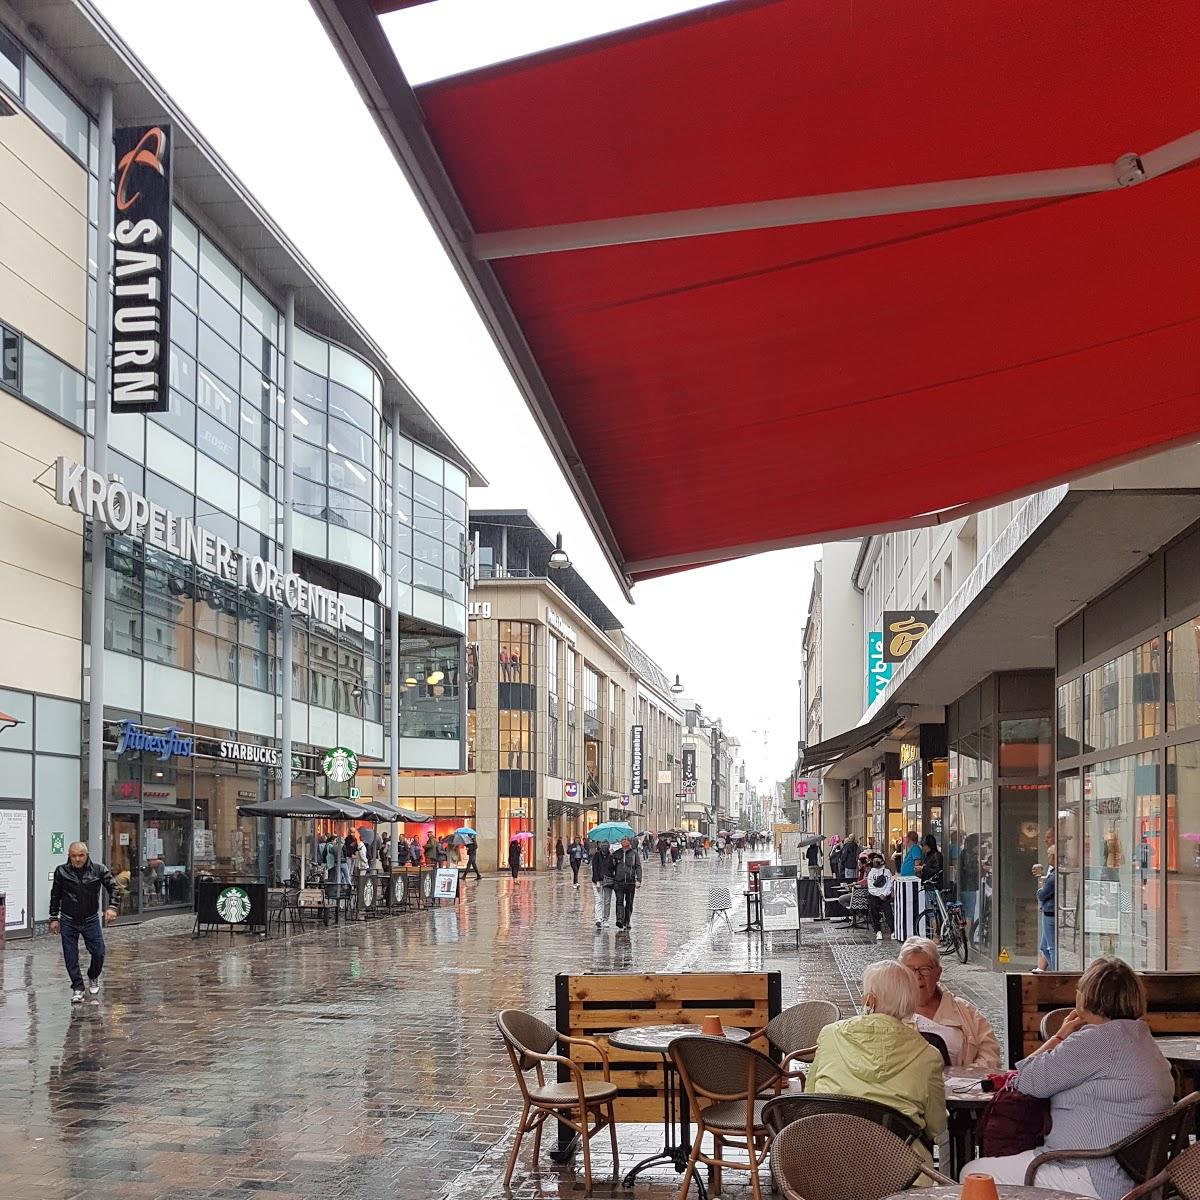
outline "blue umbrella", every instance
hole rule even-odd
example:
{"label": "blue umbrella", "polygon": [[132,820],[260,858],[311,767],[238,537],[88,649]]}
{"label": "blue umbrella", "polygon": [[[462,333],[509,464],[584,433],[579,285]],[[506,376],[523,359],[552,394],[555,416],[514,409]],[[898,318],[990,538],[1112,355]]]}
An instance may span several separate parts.
{"label": "blue umbrella", "polygon": [[455,833],[453,834],[474,837],[478,837],[477,831],[470,827],[463,826],[453,832]]}
{"label": "blue umbrella", "polygon": [[607,822],[594,826],[588,833],[589,841],[619,842],[623,837],[633,840],[636,836],[635,832],[629,824],[621,822]]}

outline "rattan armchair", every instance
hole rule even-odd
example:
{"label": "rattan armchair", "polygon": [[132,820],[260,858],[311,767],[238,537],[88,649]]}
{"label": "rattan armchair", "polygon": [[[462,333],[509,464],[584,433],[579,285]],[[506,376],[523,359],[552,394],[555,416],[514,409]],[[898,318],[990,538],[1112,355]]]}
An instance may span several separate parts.
{"label": "rattan armchair", "polygon": [[[720,1192],[722,1168],[749,1170],[754,1200],[762,1200],[757,1172],[766,1160],[770,1136],[761,1118],[765,1101],[760,1094],[785,1076],[781,1068],[765,1055],[748,1046],[719,1038],[691,1036],[674,1039],[668,1051],[685,1089],[697,1125],[678,1199],[685,1200],[698,1164],[702,1163],[711,1168],[713,1194]],[[726,1146],[746,1151],[747,1161],[725,1158]],[[702,1142],[706,1133],[713,1137],[713,1155],[703,1154]]]}
{"label": "rattan armchair", "polygon": [[1060,1007],[1049,1011],[1043,1017],[1039,1026],[1039,1040],[1045,1042],[1058,1032],[1066,1018],[1075,1010],[1070,1007]]}
{"label": "rattan armchair", "polygon": [[811,1063],[819,1034],[828,1025],[840,1020],[840,1012],[837,1005],[829,1001],[813,1000],[798,1003],[778,1014],[763,1027],[752,1034],[750,1040],[765,1037],[768,1042],[782,1057],[781,1066],[791,1080],[798,1080],[802,1089],[804,1076],[795,1068],[798,1063]]}
{"label": "rattan armchair", "polygon": [[[592,1192],[590,1139],[607,1126],[610,1132],[614,1180],[619,1180],[619,1159],[613,1108],[618,1088],[611,1082],[608,1056],[602,1045],[593,1039],[565,1036],[535,1017],[520,1010],[506,1010],[497,1015],[497,1024],[506,1046],[522,1097],[522,1111],[503,1179],[504,1187],[509,1186],[524,1135],[534,1131],[533,1161],[536,1166],[540,1152],[542,1128],[550,1117],[578,1132],[581,1138],[586,1192]],[[603,1079],[589,1078],[579,1063],[551,1052],[557,1042],[589,1046],[599,1055]],[[543,1066],[551,1063],[566,1069],[570,1075],[569,1081],[546,1083]],[[537,1082],[531,1087],[527,1074],[532,1071]]]}
{"label": "rattan armchair", "polygon": [[1184,1200],[1200,1200],[1200,1142],[1183,1150],[1170,1160],[1164,1169],[1127,1193],[1123,1200],[1140,1200],[1144,1197],[1162,1195],[1167,1189]]}
{"label": "rattan armchair", "polygon": [[1162,1172],[1173,1159],[1187,1144],[1188,1133],[1196,1118],[1195,1108],[1200,1101],[1200,1092],[1192,1092],[1176,1103],[1165,1113],[1139,1130],[1111,1146],[1095,1149],[1062,1149],[1043,1152],[1033,1159],[1027,1168],[1024,1181],[1026,1186],[1035,1186],[1038,1169],[1048,1163],[1072,1163],[1104,1158],[1114,1158],[1122,1169],[1139,1185]]}
{"label": "rattan armchair", "polygon": [[946,1186],[955,1182],[934,1169],[916,1150],[876,1121],[858,1116],[836,1113],[823,1113],[805,1117],[784,1127],[775,1138],[770,1149],[770,1163],[773,1179],[786,1200],[876,1200],[908,1189],[921,1175]]}
{"label": "rattan armchair", "polygon": [[763,1121],[772,1136],[779,1134],[786,1126],[813,1115],[828,1114],[853,1116],[873,1121],[901,1139],[907,1145],[921,1143],[931,1149],[932,1144],[926,1131],[915,1121],[900,1111],[882,1103],[859,1097],[825,1093],[806,1093],[802,1094],[785,1094],[769,1101],[763,1108]]}

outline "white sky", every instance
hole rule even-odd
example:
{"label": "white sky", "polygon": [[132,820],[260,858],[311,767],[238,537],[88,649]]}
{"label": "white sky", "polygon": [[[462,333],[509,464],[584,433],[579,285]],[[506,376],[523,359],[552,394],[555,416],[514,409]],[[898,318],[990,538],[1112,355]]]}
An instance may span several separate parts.
{"label": "white sky", "polygon": [[[551,535],[560,530],[574,563],[640,644],[743,744],[750,779],[780,779],[793,765],[798,730],[800,650],[815,550],[786,551],[640,584],[628,606],[512,380],[308,3],[290,0],[97,0],[102,12],[379,344],[400,374],[489,480],[489,488],[471,492],[474,508],[527,508]],[[384,20],[410,81],[417,83],[693,7],[686,0],[441,0]],[[345,205],[329,208],[329,194],[353,199],[354,220],[347,226]],[[769,503],[770,480],[762,480],[764,503]]]}

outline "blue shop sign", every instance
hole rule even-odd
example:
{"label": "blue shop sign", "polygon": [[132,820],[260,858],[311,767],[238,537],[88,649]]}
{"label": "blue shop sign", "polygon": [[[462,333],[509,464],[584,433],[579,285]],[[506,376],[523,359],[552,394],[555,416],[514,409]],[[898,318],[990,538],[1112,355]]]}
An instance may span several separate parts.
{"label": "blue shop sign", "polygon": [[885,691],[891,678],[894,663],[884,660],[884,636],[882,631],[872,631],[867,633],[867,702],[868,708]]}
{"label": "blue shop sign", "polygon": [[139,752],[157,755],[163,762],[174,756],[189,757],[193,755],[193,737],[183,735],[173,726],[164,731],[154,730],[139,726],[127,719],[123,723],[116,749],[118,755],[130,752]]}

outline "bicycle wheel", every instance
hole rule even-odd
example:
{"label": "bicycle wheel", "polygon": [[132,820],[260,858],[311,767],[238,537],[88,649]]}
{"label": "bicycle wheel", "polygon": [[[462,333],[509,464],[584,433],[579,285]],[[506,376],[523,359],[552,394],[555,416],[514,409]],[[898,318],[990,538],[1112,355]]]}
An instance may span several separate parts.
{"label": "bicycle wheel", "polygon": [[950,915],[946,923],[946,935],[949,943],[948,948],[952,954],[956,954],[964,965],[968,962],[970,950],[964,921],[960,915],[955,913]]}

